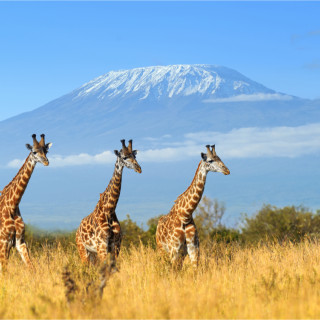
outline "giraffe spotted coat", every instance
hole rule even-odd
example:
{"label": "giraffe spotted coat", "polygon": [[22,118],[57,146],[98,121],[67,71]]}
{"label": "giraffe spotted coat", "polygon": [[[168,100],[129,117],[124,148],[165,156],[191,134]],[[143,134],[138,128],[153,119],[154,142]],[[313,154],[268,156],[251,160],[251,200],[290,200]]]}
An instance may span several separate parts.
{"label": "giraffe spotted coat", "polygon": [[196,227],[192,215],[198,204],[201,199],[204,189],[208,171],[221,172],[226,175],[230,174],[229,170],[215,153],[215,147],[207,146],[207,154],[201,154],[202,158],[199,164],[192,182],[185,192],[178,197],[170,211],[167,215],[162,216],[159,220],[156,233],[157,248],[169,254],[173,263],[181,263],[184,257],[188,254],[193,265],[195,266],[198,264],[199,254],[199,240]]}
{"label": "giraffe spotted coat", "polygon": [[37,162],[40,162],[46,166],[48,166],[49,162],[46,156],[47,153],[52,144],[51,143],[45,144],[44,140],[44,136],[42,133],[40,143],[36,139],[35,133],[33,136],[33,146],[27,144],[26,146],[31,152],[17,174],[9,184],[2,190],[0,198],[0,269],[6,266],[9,256],[11,248],[15,246],[17,249],[22,259],[28,266],[32,267],[32,265],[24,238],[25,230],[25,226],[19,210],[19,204],[27,186]]}
{"label": "giraffe spotted coat", "polygon": [[115,210],[120,196],[123,168],[127,167],[141,174],[141,168],[136,159],[137,150],[132,150],[132,140],[129,140],[128,148],[125,145],[125,141],[121,139],[122,145],[122,150],[119,151],[115,150],[117,158],[113,175],[104,193],[100,194],[100,198],[93,212],[82,220],[76,234],[76,242],[81,259],[83,263],[96,262],[96,256],[100,261],[104,261],[107,257],[110,252],[112,259],[118,256],[121,244],[121,231],[120,224],[117,218]]}

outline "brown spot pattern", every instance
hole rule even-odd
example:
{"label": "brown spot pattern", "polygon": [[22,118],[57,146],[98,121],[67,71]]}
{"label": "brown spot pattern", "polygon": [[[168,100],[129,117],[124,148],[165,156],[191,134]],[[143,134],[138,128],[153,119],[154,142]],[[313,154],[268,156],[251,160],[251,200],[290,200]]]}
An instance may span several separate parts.
{"label": "brown spot pattern", "polygon": [[20,213],[19,204],[30,179],[36,163],[32,158],[30,153],[29,155],[17,174],[7,186],[3,190],[0,196],[0,263],[1,267],[6,267],[7,262],[12,245],[15,245],[25,263],[30,267],[32,266],[27,247],[24,240],[25,226]]}
{"label": "brown spot pattern", "polygon": [[105,191],[100,196],[100,198],[93,212],[82,220],[76,234],[76,242],[81,259],[83,263],[88,263],[96,260],[90,258],[94,255],[97,255],[100,261],[104,261],[107,257],[108,252],[115,258],[118,256],[120,250],[122,237],[120,224],[117,218],[115,210],[118,202],[121,190],[122,175],[124,167],[118,156],[115,166],[113,175]]}
{"label": "brown spot pattern", "polygon": [[[179,196],[168,214],[160,218],[158,224],[156,234],[157,247],[161,250],[167,252],[171,255],[171,259],[174,263],[178,261],[179,257],[183,259],[187,253],[188,253],[194,265],[198,264],[199,244],[198,236],[192,215],[198,204],[201,199],[206,179],[206,175],[202,173],[201,162],[199,164],[192,182],[185,192]],[[195,248],[192,251],[190,245],[193,242]],[[193,225],[193,229],[189,227]]]}

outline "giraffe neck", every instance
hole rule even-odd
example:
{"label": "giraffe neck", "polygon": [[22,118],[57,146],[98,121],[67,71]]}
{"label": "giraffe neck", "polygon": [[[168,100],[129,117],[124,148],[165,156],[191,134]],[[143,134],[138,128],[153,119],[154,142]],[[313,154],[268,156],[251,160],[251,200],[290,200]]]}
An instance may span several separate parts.
{"label": "giraffe neck", "polygon": [[193,180],[190,185],[185,192],[180,195],[175,202],[175,203],[171,210],[171,213],[179,216],[180,219],[186,223],[192,219],[192,215],[198,204],[201,200],[205,185],[207,173],[208,173],[203,164],[203,161],[200,161]]}
{"label": "giraffe neck", "polygon": [[113,175],[106,190],[101,194],[100,195],[100,199],[97,205],[99,215],[100,214],[110,216],[116,213],[115,212],[115,211],[118,201],[120,195],[122,178],[122,174],[124,166],[120,161],[118,157],[117,159]]}
{"label": "giraffe neck", "polygon": [[17,174],[9,184],[3,189],[1,197],[6,198],[8,205],[13,209],[17,208],[19,204],[27,186],[32,174],[36,164],[36,162],[30,153],[25,162],[20,169]]}

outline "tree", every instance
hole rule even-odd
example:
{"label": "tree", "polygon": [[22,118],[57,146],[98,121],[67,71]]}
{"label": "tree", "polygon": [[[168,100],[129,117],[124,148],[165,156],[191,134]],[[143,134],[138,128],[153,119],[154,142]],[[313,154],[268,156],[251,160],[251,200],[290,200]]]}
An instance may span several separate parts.
{"label": "tree", "polygon": [[225,211],[225,207],[223,203],[219,203],[217,199],[212,200],[204,196],[198,206],[195,212],[194,217],[194,221],[196,225],[200,240],[202,239],[209,238],[216,229],[222,227],[221,221],[224,215]]}
{"label": "tree", "polygon": [[122,241],[122,246],[127,247],[129,247],[131,244],[136,246],[140,244],[140,241],[143,241],[144,239],[145,232],[142,227],[139,227],[136,222],[135,222],[131,219],[129,214],[126,214],[126,219],[120,222],[122,235],[123,236]]}
{"label": "tree", "polygon": [[275,206],[268,205],[264,205],[257,213],[256,215],[250,218],[246,216],[244,219],[244,224],[242,228],[242,233],[245,240],[250,241],[256,241],[269,239],[278,240],[276,241],[291,240],[298,241],[307,236],[320,236],[320,215],[317,211],[316,215],[304,207],[288,206],[283,208],[279,208]]}
{"label": "tree", "polygon": [[146,231],[145,238],[146,242],[154,248],[156,247],[156,231],[159,219],[160,219],[162,215],[159,215],[148,220],[147,222],[148,230]]}

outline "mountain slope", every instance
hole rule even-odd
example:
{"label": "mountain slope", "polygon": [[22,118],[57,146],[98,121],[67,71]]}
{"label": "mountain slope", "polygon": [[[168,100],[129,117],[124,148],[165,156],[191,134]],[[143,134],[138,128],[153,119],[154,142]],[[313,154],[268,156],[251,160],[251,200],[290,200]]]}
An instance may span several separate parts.
{"label": "mountain slope", "polygon": [[175,65],[173,66],[158,66],[154,67],[138,68],[130,70],[112,71],[93,80],[73,92],[75,99],[87,98],[92,96],[99,100],[108,99],[122,99],[134,96],[139,100],[150,99],[160,100],[166,98],[178,97],[196,95],[206,98],[213,97],[220,98],[234,96],[240,94],[269,93],[275,93],[275,92],[247,78],[236,71],[225,67],[204,65]]}
{"label": "mountain slope", "polygon": [[[62,154],[80,152],[95,153],[113,146],[112,142],[123,137],[138,139],[161,136],[169,133],[178,138],[186,133],[207,130],[225,131],[246,126],[262,126],[295,125],[303,124],[315,118],[319,113],[318,109],[304,100],[279,93],[253,81],[234,70],[224,67],[205,65],[176,65],[140,68],[120,71],[112,71],[85,84],[79,88],[35,110],[0,122],[0,134],[7,137],[3,143],[8,150],[1,161],[7,161],[6,155],[18,151],[32,133],[46,133],[47,137],[55,143],[55,151]],[[230,100],[242,97],[239,102]],[[247,97],[255,98],[247,101]]]}
{"label": "mountain slope", "polygon": [[[47,142],[54,142],[48,157],[61,155],[61,162],[65,163],[67,156],[73,155],[67,167],[51,166],[45,168],[38,164],[20,208],[25,221],[42,227],[63,229],[77,227],[83,217],[92,211],[111,177],[114,155],[110,153],[110,163],[76,166],[74,158],[81,158],[81,153],[87,153],[91,156],[120,147],[120,139],[134,139],[134,147],[146,152],[138,155],[138,160],[143,168],[143,174],[137,176],[132,170],[125,170],[123,188],[117,210],[120,221],[128,212],[135,221],[145,222],[150,218],[169,211],[175,198],[184,191],[191,182],[205,144],[217,143],[218,153],[231,171],[230,177],[211,173],[206,184],[205,195],[226,202],[228,220],[237,221],[240,212],[253,213],[265,202],[281,206],[302,204],[317,209],[319,202],[318,192],[319,186],[319,153],[307,154],[303,157],[265,157],[252,158],[244,153],[248,151],[248,134],[256,135],[261,128],[283,126],[299,126],[312,123],[314,128],[320,119],[320,100],[308,101],[276,92],[247,78],[236,71],[223,67],[203,65],[179,65],[174,66],[141,68],[110,72],[87,83],[71,92],[32,111],[0,122],[1,148],[0,172],[1,190],[12,178],[19,168],[8,168],[7,163],[14,159],[25,159],[28,153],[23,144],[32,142],[31,133],[45,133]],[[252,140],[261,148],[277,146],[279,135],[267,129],[271,136],[264,134],[262,140],[254,136]],[[162,162],[164,152],[170,154],[170,147],[179,147],[179,158],[167,163]],[[195,145],[196,151],[190,156],[185,149],[189,142],[190,135],[204,137]],[[244,157],[224,157],[223,153],[231,142],[233,152],[239,152],[240,148]],[[154,151],[153,161],[143,160],[149,150]],[[297,128],[285,130],[284,134],[292,134]],[[244,138],[238,137],[239,132],[248,132]],[[247,127],[254,127],[259,130],[246,130]],[[293,142],[299,144],[303,137]],[[269,142],[259,146],[260,141]],[[312,140],[313,136],[309,134],[307,138]],[[245,128],[241,130],[232,130],[236,128]]]}

